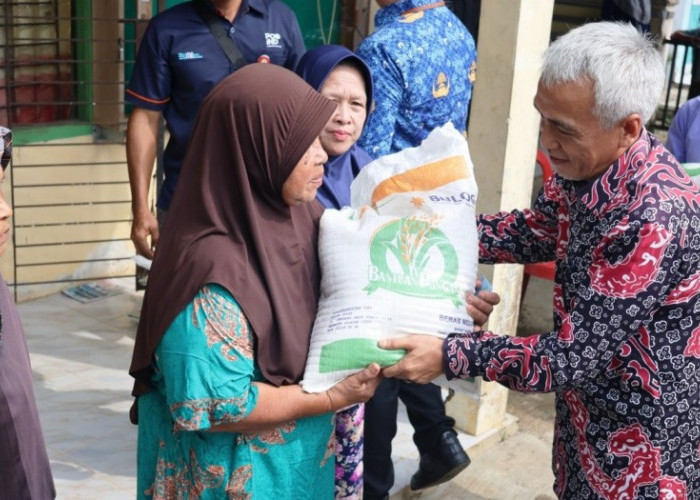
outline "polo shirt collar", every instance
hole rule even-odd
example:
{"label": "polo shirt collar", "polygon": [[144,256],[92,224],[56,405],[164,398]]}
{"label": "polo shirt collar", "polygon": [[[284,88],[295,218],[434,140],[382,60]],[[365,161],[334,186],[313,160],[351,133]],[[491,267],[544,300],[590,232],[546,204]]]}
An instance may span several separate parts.
{"label": "polo shirt collar", "polygon": [[241,7],[241,12],[244,12],[244,7],[248,7],[253,10],[264,16],[267,16],[269,10],[269,6],[265,1],[261,0],[243,0]]}
{"label": "polo shirt collar", "polygon": [[[239,9],[238,14],[239,15],[243,14],[249,9],[253,10],[262,15],[265,16],[267,15],[269,9],[264,0],[243,0]],[[220,14],[218,9],[214,6],[211,0],[204,0],[212,10],[218,14]]]}

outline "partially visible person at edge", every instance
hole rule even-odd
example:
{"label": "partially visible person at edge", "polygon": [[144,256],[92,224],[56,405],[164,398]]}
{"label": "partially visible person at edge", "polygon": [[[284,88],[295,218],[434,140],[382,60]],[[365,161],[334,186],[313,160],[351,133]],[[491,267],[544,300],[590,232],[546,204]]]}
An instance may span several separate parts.
{"label": "partially visible person at edge", "polygon": [[[368,113],[372,106],[373,85],[369,68],[356,54],[344,47],[336,45],[323,45],[310,50],[303,56],[296,70],[298,74],[323,95],[339,105],[319,137],[322,145],[329,158],[325,166],[323,182],[317,193],[317,199],[327,208],[339,209],[350,205],[350,186],[354,178],[372,159],[357,143]],[[338,412],[336,416],[336,498],[361,498],[363,482],[364,428],[364,404]],[[479,324],[485,323],[494,306],[500,299],[495,293],[481,292],[478,296],[469,298],[469,311]]]}
{"label": "partially visible person at edge", "polygon": [[554,41],[545,53],[543,68],[534,103],[541,116],[540,139],[557,173],[545,184],[532,208],[478,217],[482,263],[556,261],[553,331],[520,339],[488,332],[448,336],[444,341],[415,336],[383,342],[382,347],[407,349],[409,353],[397,364],[384,370],[384,374],[424,383],[443,373],[450,379],[480,377],[522,392],[556,392],[556,417],[553,448],[554,491],[560,499],[700,498],[700,239],[700,191],[661,142],[643,127],[655,111],[666,78],[658,47],[629,24],[602,22],[583,25]]}
{"label": "partially visible person at edge", "polygon": [[[689,100],[700,95],[700,28],[693,28],[695,29],[677,30],[671,33],[670,40],[687,46],[686,51],[689,45],[692,49],[692,64],[690,74],[690,83],[687,92],[687,99]],[[700,22],[700,18],[696,21]]]}
{"label": "partially visible person at edge", "polygon": [[[18,312],[5,282],[0,275],[0,498],[15,500],[42,500],[55,498],[56,493],[35,399],[29,354]],[[0,191],[0,256],[4,253],[10,239],[12,209]],[[0,126],[0,185],[4,180],[5,171],[10,162],[12,150],[12,135],[9,129]]]}
{"label": "partially visible person at edge", "polygon": [[700,96],[688,100],[681,106],[674,117],[668,130],[667,147],[681,163],[700,163]]}
{"label": "partially visible person at edge", "polygon": [[164,180],[158,196],[158,208],[162,215],[167,212],[177,184],[186,147],[200,104],[216,83],[238,69],[226,56],[197,10],[196,4],[213,14],[234,42],[247,62],[265,61],[291,69],[295,68],[305,49],[299,26],[292,10],[280,0],[192,0],[170,8],[152,18],[141,42],[131,78],[126,91],[126,101],[133,106],[128,122],[126,147],[133,215],[131,238],[138,253],[150,259],[160,236],[158,222],[148,203],[148,194],[156,155],[159,118],[163,115],[170,138],[163,154]]}
{"label": "partially visible person at edge", "polygon": [[241,69],[221,82],[203,102],[183,164],[181,187],[176,191],[150,273],[130,371],[134,378],[138,425],[138,498],[172,498],[179,495],[191,498],[332,498],[334,493],[334,411],[369,399],[380,380],[376,363],[321,394],[303,393],[298,383],[303,373],[319,292],[317,233],[322,207],[315,199],[327,157],[317,137],[337,107],[289,70],[268,64],[254,64]]}
{"label": "partially visible person at edge", "polygon": [[[419,145],[433,129],[451,121],[459,131],[465,132],[476,64],[476,49],[472,35],[442,1],[428,0],[376,0],[380,8],[375,17],[375,31],[361,42],[356,53],[369,65],[375,86],[375,108],[369,116],[359,144],[374,158]],[[452,478],[469,464],[469,458],[458,441],[453,419],[447,416],[439,387],[435,385],[419,386],[395,380],[384,380],[366,408],[365,436],[365,499],[386,498],[394,482],[394,473],[391,458],[391,442],[396,433],[396,419],[399,397],[405,403],[410,421],[414,429],[414,441],[420,453],[420,466],[409,482],[411,489],[417,490],[438,484]]]}

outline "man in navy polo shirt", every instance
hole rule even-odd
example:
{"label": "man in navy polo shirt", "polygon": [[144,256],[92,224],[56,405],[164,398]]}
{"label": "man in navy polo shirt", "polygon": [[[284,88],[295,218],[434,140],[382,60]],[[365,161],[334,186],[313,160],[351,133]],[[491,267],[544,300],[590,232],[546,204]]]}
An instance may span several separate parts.
{"label": "man in navy polo shirt", "polygon": [[170,8],[151,19],[141,42],[132,77],[126,91],[126,101],[134,106],[128,121],[126,150],[132,199],[133,219],[131,237],[138,254],[151,258],[159,237],[158,222],[149,207],[147,198],[155,159],[159,117],[163,114],[170,137],[164,152],[164,169],[165,177],[158,199],[158,209],[167,211],[175,189],[190,133],[201,103],[210,90],[221,80],[236,70],[196,9],[194,3],[200,1],[217,16],[247,62],[269,62],[294,70],[305,49],[299,26],[293,11],[279,0],[193,0]]}
{"label": "man in navy polo shirt", "polygon": [[[476,63],[476,47],[473,37],[460,21],[446,6],[444,1],[430,0],[375,0],[380,7],[375,18],[375,31],[361,42],[356,53],[370,68],[375,85],[373,112],[369,115],[362,135],[358,143],[374,158],[419,145],[434,128],[451,121],[459,131],[465,132]],[[412,384],[396,379],[384,379],[365,408],[364,500],[387,499],[395,479],[392,457],[392,440],[397,432],[396,418],[399,399],[405,403],[409,420],[414,429],[414,442],[420,453],[419,468],[410,481],[411,491],[421,490],[450,480],[469,465],[470,459],[460,443],[454,427],[456,421],[447,415],[440,388],[433,384]]]}

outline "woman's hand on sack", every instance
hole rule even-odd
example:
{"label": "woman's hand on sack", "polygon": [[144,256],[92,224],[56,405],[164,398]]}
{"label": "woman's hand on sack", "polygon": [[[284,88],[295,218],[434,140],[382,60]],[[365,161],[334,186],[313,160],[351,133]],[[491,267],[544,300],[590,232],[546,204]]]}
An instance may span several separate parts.
{"label": "woman's hand on sack", "polygon": [[491,290],[490,283],[484,278],[476,280],[476,294],[467,294],[467,312],[473,320],[475,326],[474,330],[477,331],[487,322],[494,308],[500,301],[500,296]]}
{"label": "woman's hand on sack", "polygon": [[363,370],[344,379],[326,392],[330,400],[331,408],[334,412],[352,405],[365,402],[371,398],[382,379],[381,369],[378,364],[373,363]]}
{"label": "woman's hand on sack", "polygon": [[386,349],[404,349],[407,353],[399,362],[382,370],[384,376],[407,380],[422,384],[426,384],[443,374],[442,359],[443,339],[429,335],[411,335],[406,337],[386,339],[379,341],[379,347]]}

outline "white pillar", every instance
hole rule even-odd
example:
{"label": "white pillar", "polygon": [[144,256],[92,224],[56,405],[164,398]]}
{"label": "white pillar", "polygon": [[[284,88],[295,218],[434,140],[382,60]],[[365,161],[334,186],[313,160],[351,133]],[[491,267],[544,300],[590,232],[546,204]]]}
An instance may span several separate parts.
{"label": "white pillar", "polygon": [[[472,99],[468,138],[479,190],[477,210],[482,214],[530,206],[538,136],[539,117],[533,105],[541,64],[541,55],[549,44],[554,0],[482,0],[478,45],[477,78]],[[498,384],[484,382],[479,379],[473,382],[474,391],[457,393],[447,404],[448,413],[457,421],[458,428],[476,435],[501,426],[506,416],[507,390]],[[491,278],[494,288],[501,296],[501,302],[492,315],[487,329],[499,334],[515,335],[517,325],[522,277],[522,266],[517,265],[482,266],[481,272]]]}

